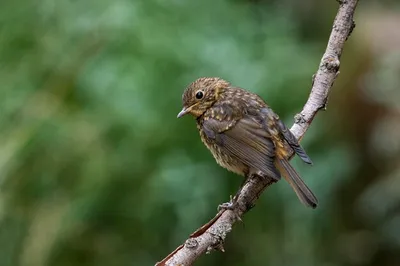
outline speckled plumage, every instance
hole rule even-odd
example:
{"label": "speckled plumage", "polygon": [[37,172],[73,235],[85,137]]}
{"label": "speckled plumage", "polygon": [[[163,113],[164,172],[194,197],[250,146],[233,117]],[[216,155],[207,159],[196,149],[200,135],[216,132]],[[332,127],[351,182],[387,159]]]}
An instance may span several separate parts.
{"label": "speckled plumage", "polygon": [[183,109],[178,117],[189,113],[195,117],[202,141],[211,152],[219,165],[233,172],[246,177],[253,174],[279,180],[282,174],[293,188],[301,201],[307,206],[316,207],[317,199],[286,159],[288,154],[287,147],[291,148],[307,163],[311,164],[311,160],[290,131],[266,103],[257,95],[241,88],[234,87],[228,82],[219,78],[199,78],[188,86],[182,95]]}

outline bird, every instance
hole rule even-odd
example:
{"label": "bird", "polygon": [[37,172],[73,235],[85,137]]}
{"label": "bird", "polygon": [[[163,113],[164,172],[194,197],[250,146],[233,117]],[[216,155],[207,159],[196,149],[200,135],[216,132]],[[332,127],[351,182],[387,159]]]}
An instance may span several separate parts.
{"label": "bird", "polygon": [[291,148],[307,165],[313,163],[294,135],[260,96],[242,88],[233,86],[230,82],[218,77],[201,77],[189,84],[185,89],[182,96],[182,109],[177,116],[179,118],[189,114],[195,118],[202,142],[211,152],[217,163],[228,170],[239,175],[244,176],[246,181],[252,174],[265,178],[270,178],[275,181],[281,180],[281,175],[290,184],[300,201],[307,207],[316,208],[319,201],[289,162],[288,157]]}

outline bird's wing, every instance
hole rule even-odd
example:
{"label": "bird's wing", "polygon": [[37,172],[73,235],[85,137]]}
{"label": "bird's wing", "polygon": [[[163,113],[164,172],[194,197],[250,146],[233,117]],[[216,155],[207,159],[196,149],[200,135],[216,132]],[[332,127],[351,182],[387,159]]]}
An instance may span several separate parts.
{"label": "bird's wing", "polygon": [[297,139],[290,130],[285,125],[281,120],[278,120],[277,123],[279,129],[282,135],[289,145],[302,160],[308,164],[312,164],[312,161],[303,148],[299,143]]}
{"label": "bird's wing", "polygon": [[277,180],[280,179],[280,175],[274,164],[275,156],[275,146],[269,134],[255,117],[246,115],[237,120],[220,120],[216,118],[209,118],[203,121],[203,129],[207,137],[215,140],[216,144],[220,147],[222,151],[246,164],[255,171],[259,171],[267,176]]}
{"label": "bird's wing", "polygon": [[270,120],[274,120],[275,122],[276,127],[280,133],[283,138],[300,158],[305,162],[308,164],[312,164],[312,162],[310,158],[302,147],[299,143],[297,139],[293,134],[272,110],[269,107],[261,109],[261,113]]}

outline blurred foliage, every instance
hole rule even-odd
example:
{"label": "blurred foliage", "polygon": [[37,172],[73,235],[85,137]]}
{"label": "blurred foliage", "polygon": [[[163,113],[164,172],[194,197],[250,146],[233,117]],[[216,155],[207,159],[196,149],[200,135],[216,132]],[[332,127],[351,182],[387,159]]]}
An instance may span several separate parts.
{"label": "blurred foliage", "polygon": [[[227,201],[241,183],[241,179],[219,167],[201,142],[192,118],[175,119],[181,107],[181,95],[186,85],[200,76],[219,76],[261,95],[290,126],[294,114],[300,111],[308,96],[312,75],[318,66],[337,7],[335,0],[326,5],[317,0],[297,1],[227,1],[136,1],[120,0],[52,1],[48,0],[34,1],[3,0],[0,9],[0,254],[0,266],[153,265],[186,239],[190,233],[214,215],[218,204]],[[373,12],[377,21],[388,17],[384,11],[391,9],[391,16],[400,19],[399,7],[396,1],[361,1],[365,6],[357,11],[357,28],[345,49],[340,77],[335,85],[327,112],[318,115],[302,143],[314,161],[314,167],[307,167],[297,160],[293,162],[320,200],[320,207],[315,211],[304,208],[288,185],[282,181],[268,189],[257,205],[245,218],[245,226],[238,225],[227,240],[225,252],[202,257],[198,265],[400,265],[400,145],[399,80],[400,60],[398,48],[373,53],[375,38],[364,24]],[[389,35],[388,43],[397,41],[394,35]],[[398,24],[389,22],[389,27],[396,28]]]}

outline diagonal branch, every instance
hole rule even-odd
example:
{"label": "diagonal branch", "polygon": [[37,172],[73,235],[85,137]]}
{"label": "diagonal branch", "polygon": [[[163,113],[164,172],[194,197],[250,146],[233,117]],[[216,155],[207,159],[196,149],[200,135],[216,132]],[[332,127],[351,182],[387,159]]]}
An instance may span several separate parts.
{"label": "diagonal branch", "polygon": [[[253,207],[256,201],[264,190],[274,182],[272,179],[261,179],[256,176],[249,178],[247,182],[242,188],[237,198],[237,204],[234,210],[225,210],[221,211],[210,221],[195,232],[179,247],[155,266],[189,266],[203,254],[216,249],[223,251],[223,243],[227,235],[232,229],[233,224],[242,218],[242,216]],[[355,26],[353,17],[358,0],[338,0],[340,6],[333,25],[326,50],[322,58],[317,72],[313,77],[313,83],[310,95],[302,111],[295,116],[295,122],[291,129],[293,133],[298,139],[302,139],[318,111],[326,108],[327,101],[329,92],[335,80],[339,73],[340,59],[343,49],[345,41],[347,40]]]}

